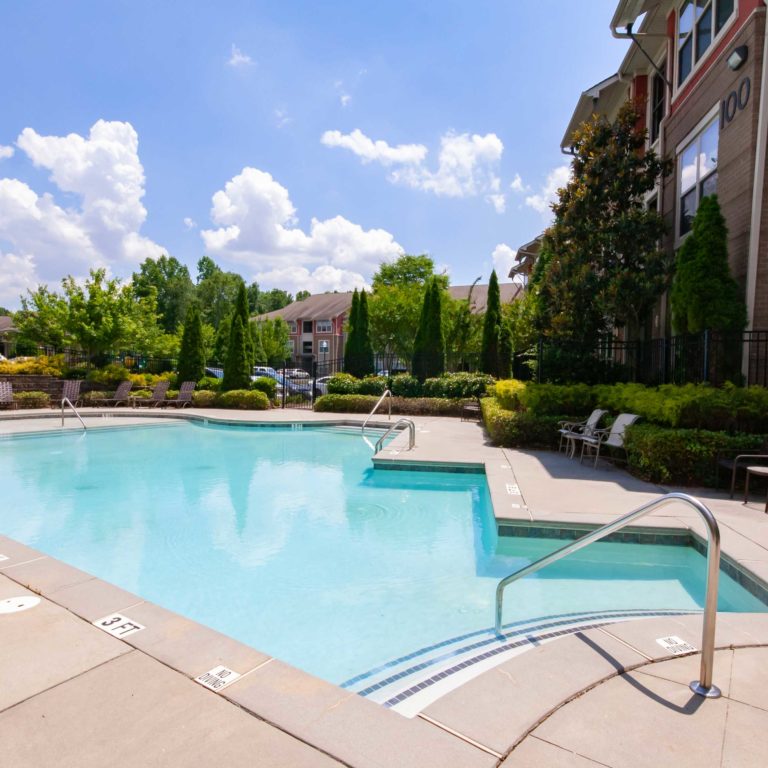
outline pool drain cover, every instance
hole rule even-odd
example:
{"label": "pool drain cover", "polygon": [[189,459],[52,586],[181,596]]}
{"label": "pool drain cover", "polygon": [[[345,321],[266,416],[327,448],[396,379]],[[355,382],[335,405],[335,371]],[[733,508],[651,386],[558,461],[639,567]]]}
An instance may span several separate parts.
{"label": "pool drain cover", "polygon": [[41,601],[39,597],[33,596],[21,596],[0,600],[0,614],[6,614],[18,612],[37,606]]}

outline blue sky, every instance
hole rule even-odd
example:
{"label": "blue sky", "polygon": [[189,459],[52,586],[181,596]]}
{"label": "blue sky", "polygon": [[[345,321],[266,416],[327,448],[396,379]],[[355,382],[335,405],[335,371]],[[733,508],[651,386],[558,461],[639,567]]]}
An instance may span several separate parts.
{"label": "blue sky", "polygon": [[489,0],[485,2],[217,2],[53,2],[1,0],[0,5],[2,96],[0,115],[0,305],[18,307],[18,294],[41,281],[55,286],[66,273],[81,277],[97,263],[126,278],[145,257],[167,252],[193,268],[203,253],[266,288],[341,290],[369,281],[377,264],[401,251],[430,254],[458,285],[506,268],[515,248],[533,238],[549,221],[546,203],[568,160],[559,153],[559,142],[581,91],[615,71],[627,44],[611,38],[608,25],[616,0]]}

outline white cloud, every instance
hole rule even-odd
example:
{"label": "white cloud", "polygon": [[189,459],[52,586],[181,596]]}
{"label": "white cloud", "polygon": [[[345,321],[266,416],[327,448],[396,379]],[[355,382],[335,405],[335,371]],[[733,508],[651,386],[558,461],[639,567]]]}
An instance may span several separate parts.
{"label": "white cloud", "polygon": [[320,140],[327,146],[346,147],[365,162],[375,161],[385,166],[395,166],[388,179],[393,183],[399,183],[440,196],[463,198],[481,195],[500,213],[505,210],[505,197],[500,192],[500,182],[496,169],[503,153],[503,143],[496,134],[477,135],[448,133],[442,137],[437,169],[431,171],[425,164],[428,149],[422,144],[410,144],[393,147],[383,140],[372,140],[356,128],[351,134],[343,134],[338,131],[326,131]]}
{"label": "white cloud", "polygon": [[242,51],[233,43],[231,47],[231,54],[228,60],[228,65],[236,68],[241,67],[245,67],[253,65],[254,63],[253,59],[247,54]]}
{"label": "white cloud", "polygon": [[51,193],[38,194],[27,184],[17,179],[0,178],[0,230],[15,252],[33,260],[39,281],[58,281],[66,271],[82,277],[91,266],[133,266],[142,259],[162,253],[162,248],[140,234],[139,230],[146,218],[146,210],[142,203],[144,192],[144,172],[138,156],[138,136],[130,123],[100,121],[93,125],[87,138],[73,133],[63,137],[38,135],[32,128],[25,128],[18,138],[17,145],[35,165],[51,171],[50,179],[60,191],[77,196],[77,205],[60,206]]}
{"label": "white cloud", "polygon": [[32,255],[19,256],[12,253],[7,253],[0,250],[0,305],[13,309],[20,308],[20,296],[25,295],[28,289],[34,289],[38,283],[35,263]]}
{"label": "white cloud", "polygon": [[321,143],[329,147],[339,147],[348,149],[361,159],[363,163],[377,162],[385,166],[396,164],[420,164],[426,157],[428,150],[424,145],[416,144],[404,144],[393,146],[382,140],[372,140],[358,129],[354,129],[350,134],[343,134],[337,130],[325,131],[321,138]]}
{"label": "white cloud", "polygon": [[0,160],[10,158],[14,155],[15,149],[11,146],[0,145]]}
{"label": "white cloud", "polygon": [[558,189],[565,186],[569,182],[571,172],[570,165],[562,165],[552,170],[548,175],[545,183],[538,193],[525,197],[525,204],[542,214],[548,214],[552,203],[557,199],[557,193]]}
{"label": "white cloud", "polygon": [[350,103],[352,98],[350,94],[344,92],[340,94],[340,102],[342,107],[346,107]]}
{"label": "white cloud", "polygon": [[523,183],[522,179],[519,173],[516,173],[514,178],[510,185],[510,187],[514,192],[521,193],[527,189]]}
{"label": "white cloud", "polygon": [[293,118],[288,115],[284,109],[274,109],[274,115],[277,128],[282,128],[287,125],[293,122]]}
{"label": "white cloud", "polygon": [[296,212],[287,190],[268,173],[251,167],[247,167],[212,196],[211,218],[216,228],[201,231],[206,251],[212,256],[235,262],[248,268],[261,284],[312,290],[345,290],[355,286],[361,287],[383,260],[395,258],[403,250],[390,233],[380,229],[366,230],[340,216],[325,220],[311,219],[309,234],[297,226]]}
{"label": "white cloud", "polygon": [[510,271],[515,264],[515,259],[517,252],[505,243],[501,243],[496,245],[492,253],[493,268],[494,268],[500,281],[510,281],[509,275]]}
{"label": "white cloud", "polygon": [[197,223],[190,217],[186,217],[182,220],[184,224],[187,229],[194,229],[197,227]]}
{"label": "white cloud", "polygon": [[[343,108],[347,107],[350,102],[351,102],[352,98],[351,94],[346,89],[343,80],[338,80],[334,82],[334,87],[338,94],[340,103]],[[363,69],[358,76],[358,80],[361,75],[365,73]]]}

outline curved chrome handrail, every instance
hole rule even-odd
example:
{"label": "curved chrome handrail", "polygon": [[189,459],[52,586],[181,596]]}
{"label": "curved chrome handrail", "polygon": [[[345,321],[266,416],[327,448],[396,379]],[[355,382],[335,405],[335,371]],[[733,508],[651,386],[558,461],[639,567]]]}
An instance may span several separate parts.
{"label": "curved chrome handrail", "polygon": [[407,424],[409,431],[409,445],[408,450],[411,450],[415,445],[415,424],[411,419],[405,418],[400,418],[395,424],[391,425],[387,431],[379,438],[374,447],[374,453],[378,453],[382,446],[385,439],[401,424]]}
{"label": "curved chrome handrail", "polygon": [[698,695],[714,699],[721,695],[720,689],[712,683],[718,584],[720,560],[720,534],[717,522],[712,512],[699,500],[687,494],[679,493],[669,493],[642,506],[568,544],[506,577],[498,583],[496,590],[495,632],[503,638],[502,625],[503,592],[507,585],[597,541],[622,528],[658,507],[677,501],[689,504],[700,514],[707,526],[708,534],[706,591],[703,620],[700,679],[690,683],[691,690]]}
{"label": "curved chrome handrail", "polygon": [[391,419],[392,398],[392,394],[390,390],[386,389],[366,418],[362,426],[361,431],[364,434],[365,429],[370,419],[374,414],[387,396],[389,397],[388,419]]}
{"label": "curved chrome handrail", "polygon": [[64,413],[65,405],[68,405],[80,422],[84,430],[87,431],[87,428],[83,420],[78,412],[75,407],[67,397],[63,397],[61,403],[61,426],[64,427]]}

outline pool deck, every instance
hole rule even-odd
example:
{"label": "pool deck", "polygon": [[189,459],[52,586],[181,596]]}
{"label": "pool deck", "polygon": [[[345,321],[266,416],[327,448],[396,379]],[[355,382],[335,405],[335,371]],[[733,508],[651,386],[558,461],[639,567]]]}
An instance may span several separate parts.
{"label": "pool deck", "polygon": [[[0,615],[0,763],[17,767],[129,765],[134,766],[441,766],[611,766],[763,766],[768,749],[768,614],[718,614],[714,682],[724,691],[721,699],[705,700],[690,693],[688,682],[698,677],[699,653],[674,657],[656,641],[672,634],[699,648],[701,616],[670,616],[628,621],[578,632],[539,646],[482,673],[433,702],[414,718],[407,718],[321,680],[10,539],[0,536],[0,599],[38,594],[41,604],[23,612]],[[746,506],[710,489],[676,489],[650,485],[604,463],[596,469],[555,453],[501,449],[489,445],[479,424],[451,418],[416,417],[416,447],[408,452],[406,434],[401,434],[376,457],[377,465],[403,466],[411,462],[451,463],[485,470],[497,518],[502,525],[578,529],[602,524],[672,489],[697,495],[714,512],[721,529],[724,555],[732,567],[748,570],[764,588],[768,583],[768,522],[763,491]],[[182,417],[241,421],[361,424],[364,417],[299,411],[238,412],[191,409],[181,412],[82,409],[89,428],[108,428]],[[689,531],[705,539],[705,530],[695,511],[677,502],[638,520],[637,529],[655,533]],[[22,432],[61,430],[51,411],[0,413],[0,437]],[[91,623],[116,613],[145,628],[118,639]],[[241,676],[215,693],[194,680],[221,664]],[[65,430],[80,425],[70,416]]]}

